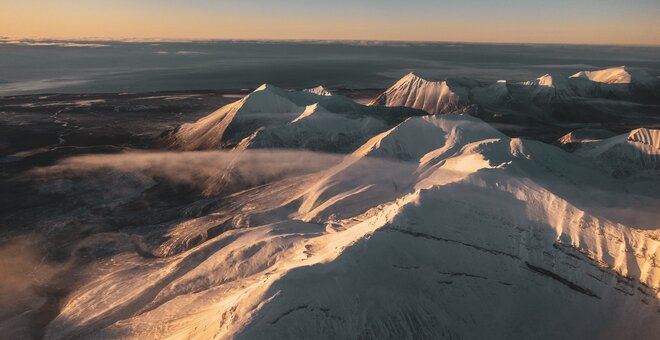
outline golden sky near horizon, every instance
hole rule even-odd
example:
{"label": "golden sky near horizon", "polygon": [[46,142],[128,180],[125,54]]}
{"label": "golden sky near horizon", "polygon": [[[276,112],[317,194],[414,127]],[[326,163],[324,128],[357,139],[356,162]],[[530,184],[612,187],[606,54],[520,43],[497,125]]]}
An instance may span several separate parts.
{"label": "golden sky near horizon", "polygon": [[[109,1],[54,0],[48,1],[26,0],[0,0],[0,36],[39,38],[108,38],[113,39],[132,38],[213,39],[350,39],[491,42],[624,44],[660,45],[660,19],[654,17],[655,7],[647,14],[596,12],[594,16],[546,14],[532,17],[535,7],[523,7],[519,18],[513,18],[504,11],[491,10],[486,4],[476,8],[477,14],[462,7],[453,8],[454,15],[428,13],[411,10],[370,10],[358,6],[352,13],[350,7],[345,10],[314,4],[304,8],[296,7],[284,11],[281,7],[296,0],[280,1],[276,4],[259,1],[249,5],[228,1],[222,5],[211,4],[204,0],[191,0],[185,4],[178,0],[164,1],[158,5],[152,0],[143,1],[137,5],[124,0]],[[611,21],[610,14],[619,19]]]}

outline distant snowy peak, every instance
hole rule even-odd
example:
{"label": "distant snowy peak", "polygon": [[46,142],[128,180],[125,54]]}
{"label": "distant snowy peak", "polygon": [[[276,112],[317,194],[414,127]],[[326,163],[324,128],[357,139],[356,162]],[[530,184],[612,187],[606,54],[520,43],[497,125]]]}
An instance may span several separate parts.
{"label": "distant snowy peak", "polygon": [[245,113],[276,113],[295,112],[300,110],[301,105],[293,101],[291,97],[286,90],[267,84],[263,84],[258,88],[240,101],[236,103],[237,109]]}
{"label": "distant snowy peak", "polygon": [[654,77],[642,70],[632,70],[624,66],[592,71],[581,71],[567,78],[561,77],[554,77],[550,74],[543,75],[533,80],[522,82],[521,85],[544,87],[567,90],[572,89],[579,93],[585,90],[595,90],[594,83],[599,83],[613,85],[627,84],[650,85],[657,81]]}
{"label": "distant snowy peak", "polygon": [[426,80],[419,76],[413,72],[409,72],[409,73],[402,77],[395,85],[402,85],[410,83],[426,83],[430,82]]}
{"label": "distant snowy peak", "polygon": [[447,81],[435,82],[426,80],[413,73],[409,73],[398,81],[391,87],[369,104],[371,105],[396,106],[404,106],[423,110],[431,114],[456,112],[468,106],[467,99],[468,95],[468,91],[459,85],[451,85]]}
{"label": "distant snowy peak", "polygon": [[[657,90],[660,86],[660,80],[643,71],[624,67],[617,67],[598,71],[582,71],[571,77],[544,74],[532,80],[519,82],[509,82],[505,79],[494,82],[452,77],[443,81],[429,81],[413,73],[406,74],[369,104],[373,106],[405,107],[423,110],[430,114],[459,113],[469,113],[484,117],[488,116],[499,117],[506,115],[508,119],[533,119],[541,121],[568,120],[582,120],[586,119],[607,120],[609,116],[606,106],[606,102],[592,101],[588,104],[580,98],[591,99],[622,100],[638,103],[655,103],[657,99]],[[562,114],[566,110],[558,110],[556,105],[575,105],[583,107],[575,117],[568,117]]]}
{"label": "distant snowy peak", "polygon": [[280,88],[269,84],[263,84],[249,95],[254,95],[260,92],[267,92],[276,96],[287,99],[298,106],[303,107],[317,103],[334,103],[336,107],[341,104],[350,106],[355,103],[349,98],[342,96],[333,94],[323,86],[319,86],[314,88],[299,90],[292,90]]}
{"label": "distant snowy peak", "polygon": [[[224,106],[209,115],[204,117],[193,123],[184,124],[174,133],[173,140],[174,145],[187,150],[231,147],[252,133],[257,128],[265,124],[286,123],[305,112],[307,106],[318,102],[324,98],[331,98],[308,92],[295,92],[287,90],[268,84],[263,84],[246,96],[235,102]],[[234,122],[237,116],[241,117],[240,122]],[[227,131],[234,131],[229,136]],[[234,129],[229,128],[234,125]]]}
{"label": "distant snowy peak", "polygon": [[555,81],[553,80],[553,76],[549,74],[546,74],[542,76],[530,81],[523,82],[523,85],[534,86],[540,86],[544,87],[555,88]]}
{"label": "distant snowy peak", "polygon": [[629,132],[629,133],[599,140],[594,140],[593,143],[588,143],[583,145],[584,147],[577,151],[582,154],[594,156],[603,154],[612,149],[625,147],[626,148],[633,148],[643,154],[648,155],[655,155],[660,156],[660,129],[639,128]]}
{"label": "distant snowy peak", "polygon": [[316,87],[308,89],[304,89],[303,92],[307,92],[322,96],[331,96],[334,94],[323,86],[321,85]]}
{"label": "distant snowy peak", "polygon": [[591,71],[581,71],[571,76],[571,78],[585,78],[595,82],[598,82],[612,84],[628,84],[632,82],[632,78],[630,73],[626,69],[624,65],[620,67],[610,68],[601,70]]}
{"label": "distant snowy peak", "polygon": [[630,142],[645,144],[660,150],[660,129],[639,128],[630,132],[627,139]]}
{"label": "distant snowy peak", "polygon": [[655,81],[653,77],[643,70],[632,70],[623,65],[619,67],[616,67],[592,71],[581,71],[571,76],[570,78],[584,78],[596,82],[610,84],[649,84]]}
{"label": "distant snowy peak", "polygon": [[588,143],[581,143],[575,152],[575,154],[592,158],[597,160],[608,167],[612,170],[612,174],[618,177],[625,177],[638,175],[646,171],[652,171],[654,177],[658,175],[656,171],[660,170],[660,129],[653,129],[642,128],[631,131],[630,133]]}
{"label": "distant snowy peak", "polygon": [[579,92],[583,91],[582,86],[572,86],[567,79],[554,76],[550,74],[545,74],[535,79],[519,83],[523,89],[523,93],[527,93],[535,104],[540,105],[547,105],[552,103],[561,102],[566,99],[576,95],[576,90]]}
{"label": "distant snowy peak", "polygon": [[594,129],[586,128],[572,131],[563,136],[557,140],[557,143],[561,145],[567,145],[575,143],[579,143],[595,141],[601,140],[607,138],[613,137],[615,134],[608,130],[602,129]]}

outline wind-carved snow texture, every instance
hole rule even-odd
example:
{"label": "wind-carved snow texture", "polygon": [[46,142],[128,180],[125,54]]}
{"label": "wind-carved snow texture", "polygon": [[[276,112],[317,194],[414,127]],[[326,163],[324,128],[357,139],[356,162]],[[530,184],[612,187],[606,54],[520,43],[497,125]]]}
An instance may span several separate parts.
{"label": "wind-carved snow texture", "polygon": [[[162,243],[137,235],[133,241],[139,251],[117,253],[98,266],[100,274],[70,294],[46,329],[45,338],[130,338],[255,339],[300,338],[326,339],[347,338],[377,339],[462,338],[600,339],[651,338],[660,333],[660,239],[659,196],[658,130],[640,129],[621,136],[570,140],[579,145],[573,154],[543,142],[508,137],[484,122],[468,114],[418,116],[419,111],[363,106],[319,88],[302,92],[287,91],[266,85],[244,98],[192,124],[184,125],[169,136],[180,149],[231,148],[230,160],[218,168],[222,177],[229,170],[237,179],[250,175],[248,164],[276,165],[277,150],[265,157],[253,149],[277,147],[323,149],[338,142],[350,151],[346,155],[330,155],[326,165],[288,176],[273,176],[269,182],[223,196],[217,203],[199,202],[199,213],[168,226],[168,235]],[[409,105],[426,111],[461,103],[447,83],[430,84],[412,75],[384,94],[378,104]],[[294,150],[281,155],[284,163],[296,163]],[[625,161],[626,176],[617,176],[612,170]],[[300,153],[299,164],[314,162],[310,153]],[[211,174],[204,185],[226,185]],[[55,167],[60,171],[77,162],[75,158]],[[97,161],[104,168],[118,163]]]}

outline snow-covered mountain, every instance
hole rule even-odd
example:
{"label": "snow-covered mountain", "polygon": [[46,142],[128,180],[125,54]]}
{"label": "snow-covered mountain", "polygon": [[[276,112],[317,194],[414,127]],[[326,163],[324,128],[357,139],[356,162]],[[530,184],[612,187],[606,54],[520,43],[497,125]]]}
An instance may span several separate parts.
{"label": "snow-covered mountain", "polygon": [[599,140],[582,141],[574,152],[579,155],[592,158],[610,168],[616,176],[624,176],[637,175],[643,170],[650,171],[653,177],[660,175],[660,130],[656,129],[639,128],[628,133],[613,137]]}
{"label": "snow-covered mountain", "polygon": [[596,141],[607,138],[614,137],[615,134],[610,131],[603,129],[585,128],[572,131],[566,134],[557,140],[557,144],[563,146],[567,147],[578,144]]}
{"label": "snow-covered mountain", "polygon": [[519,83],[505,81],[485,82],[462,78],[454,78],[436,82],[426,80],[412,73],[406,75],[367,105],[361,105],[346,97],[334,94],[322,86],[300,91],[292,91],[265,84],[235,103],[227,105],[194,123],[184,124],[168,135],[168,144],[178,149],[189,150],[201,149],[300,148],[315,150],[348,152],[371,137],[412,116],[448,113],[469,113],[491,122],[504,122],[510,124],[592,122],[608,123],[619,120],[627,112],[638,116],[652,116],[660,103],[657,95],[660,91],[656,81],[642,71],[622,67],[596,71],[583,71],[569,78],[546,74],[532,80]]}
{"label": "snow-covered mountain", "polygon": [[321,86],[303,91],[289,91],[268,84],[264,84],[240,100],[225,106],[196,122],[182,125],[169,135],[171,145],[184,150],[227,148],[239,147],[243,149],[257,147],[301,148],[340,151],[356,142],[387,129],[386,124],[411,116],[427,114],[422,111],[405,108],[396,108],[372,107],[361,105],[346,97],[333,94]]}
{"label": "snow-covered mountain", "polygon": [[[659,106],[660,82],[643,70],[634,70],[624,67],[592,71],[581,71],[570,77],[561,77],[550,74],[545,74],[529,81],[513,82],[502,80],[495,82],[478,81],[461,78],[453,78],[442,81],[428,81],[412,73],[406,75],[372,101],[370,105],[387,106],[402,106],[420,109],[432,114],[445,113],[471,113],[489,121],[505,121],[511,123],[518,123],[532,120],[544,123],[579,122],[608,122],[621,116],[621,110],[638,112],[643,111],[646,116],[654,113],[653,107]],[[611,110],[615,100],[620,107],[615,113]]]}
{"label": "snow-covered mountain", "polygon": [[454,84],[448,81],[434,82],[428,81],[418,76],[413,73],[409,73],[378,97],[371,102],[370,105],[387,106],[404,106],[423,110],[431,114],[444,113],[450,113],[462,110],[468,106],[468,90],[459,84]]}
{"label": "snow-covered mountain", "polygon": [[[189,217],[167,225],[167,239],[135,236],[134,243],[142,246],[140,253],[123,252],[108,256],[98,265],[102,275],[76,289],[63,303],[58,315],[47,327],[45,338],[190,338],[194,339],[353,338],[375,339],[464,338],[604,339],[651,338],[660,332],[660,226],[657,211],[660,195],[641,186],[640,177],[613,178],[606,165],[592,161],[612,144],[625,144],[650,154],[659,147],[657,130],[635,130],[623,138],[607,139],[587,152],[570,153],[549,144],[505,136],[488,124],[467,114],[412,117],[369,138],[334,164],[314,173],[286,178],[225,197],[193,218]],[[177,132],[188,138],[218,139],[210,133],[228,128],[223,119],[249,113],[293,113],[274,135],[282,135],[313,119],[330,131],[363,129],[370,118],[328,118],[335,114],[316,97],[299,94],[272,95],[278,91],[264,87],[234,105]],[[442,89],[442,85],[425,85],[418,89]],[[127,237],[118,233],[105,236],[109,239]],[[300,163],[314,161],[301,156]]]}
{"label": "snow-covered mountain", "polygon": [[333,95],[332,92],[325,88],[325,87],[321,85],[316,87],[308,89],[304,89],[301,91],[312,93],[323,96],[331,96]]}
{"label": "snow-covered mountain", "polygon": [[549,74],[546,74],[541,76],[536,79],[529,81],[523,82],[524,85],[533,86],[547,87],[551,88],[555,88],[555,82],[553,76]]}
{"label": "snow-covered mountain", "polygon": [[571,76],[571,78],[585,78],[591,81],[600,83],[611,84],[627,84],[648,85],[658,81],[648,73],[642,70],[632,70],[624,66],[616,67],[591,71],[581,71]]}

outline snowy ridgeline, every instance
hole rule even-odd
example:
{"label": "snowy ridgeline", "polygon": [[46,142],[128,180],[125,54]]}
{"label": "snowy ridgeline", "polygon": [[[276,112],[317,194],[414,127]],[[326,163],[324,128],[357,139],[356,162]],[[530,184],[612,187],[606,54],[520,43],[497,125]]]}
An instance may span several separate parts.
{"label": "snowy ridgeline", "polygon": [[251,149],[256,148],[300,148],[317,151],[349,152],[365,142],[367,137],[383,131],[411,116],[444,113],[466,113],[491,121],[525,126],[539,123],[546,124],[621,122],[623,118],[637,117],[646,121],[655,119],[660,96],[660,81],[641,70],[630,70],[624,66],[597,71],[581,71],[570,77],[559,79],[548,74],[531,81],[514,83],[504,80],[491,83],[462,78],[450,79],[438,82],[428,81],[411,73],[405,76],[367,105],[361,105],[346,97],[334,94],[322,87],[295,92],[265,84],[235,103],[222,107],[212,114],[192,124],[185,124],[171,133],[169,143],[177,148],[188,150],[219,148]]}
{"label": "snowy ridgeline", "polygon": [[[450,79],[438,82],[426,80],[412,73],[405,76],[381,95],[372,101],[371,105],[403,106],[421,109],[431,114],[464,112],[468,110],[474,110],[474,106],[492,110],[506,112],[512,105],[532,108],[536,105],[559,104],[569,102],[577,98],[631,100],[646,100],[655,93],[656,97],[660,81],[642,70],[632,70],[624,66],[594,71],[581,71],[568,78],[559,78],[546,74],[536,79],[519,83],[512,83],[506,80],[500,80],[494,83],[482,82],[464,78]],[[532,115],[532,111],[525,114]]]}
{"label": "snowy ridgeline", "polygon": [[[599,138],[568,136],[561,140],[577,145],[573,154],[550,144],[508,137],[482,121],[467,114],[435,115],[398,107],[364,106],[320,88],[297,92],[265,85],[246,97],[170,134],[172,144],[183,149],[230,148],[235,158],[213,185],[219,185],[240,162],[264,147],[348,152],[322,168],[301,176],[292,176],[230,195],[225,205],[170,224],[166,241],[132,240],[142,245],[141,254],[126,251],[108,258],[98,278],[78,289],[64,301],[60,313],[46,328],[46,338],[226,338],[259,339],[296,338],[312,339],[361,338],[367,339],[460,338],[598,339],[652,338],[660,334],[660,181],[659,130],[639,129],[624,135]],[[442,107],[458,108],[462,95],[445,82],[429,84],[416,76],[407,76],[377,100],[378,104],[409,107],[429,111]],[[596,73],[579,73],[575,80],[623,82],[626,77],[611,77]],[[400,89],[417,84],[408,93],[418,99],[398,95]],[[298,162],[317,162],[309,153],[301,153]],[[492,84],[494,94],[506,83]],[[519,86],[548,86],[547,78],[536,85]]]}

